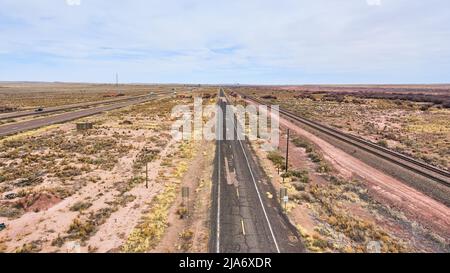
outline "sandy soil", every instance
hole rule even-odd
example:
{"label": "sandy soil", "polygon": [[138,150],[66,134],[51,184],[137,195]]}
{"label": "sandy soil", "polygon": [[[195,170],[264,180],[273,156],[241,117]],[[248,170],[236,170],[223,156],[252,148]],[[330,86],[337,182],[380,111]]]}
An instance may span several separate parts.
{"label": "sandy soil", "polygon": [[[151,251],[155,253],[178,253],[187,252],[206,253],[208,249],[209,227],[208,223],[209,217],[212,165],[214,157],[214,153],[209,153],[214,147],[214,143],[202,141],[195,143],[197,154],[191,161],[190,167],[184,176],[181,183],[182,187],[188,187],[190,190],[190,195],[188,203],[188,216],[181,218],[177,211],[182,207],[186,206],[180,193],[169,212],[169,220],[170,225],[167,229],[163,237],[157,247]],[[183,239],[182,233],[192,232],[192,238],[187,239]]]}
{"label": "sandy soil", "polygon": [[157,183],[155,180],[162,168],[161,164],[164,158],[174,150],[175,146],[175,141],[172,139],[161,153],[161,158],[150,163],[148,168],[149,170],[148,176],[149,182],[149,187],[146,188],[145,184],[140,184],[127,193],[137,198],[136,199],[112,214],[104,224],[100,226],[99,230],[86,243],[87,247],[81,250],[86,253],[88,249],[94,249],[97,253],[115,252],[119,252],[121,247],[128,235],[138,223],[142,215],[148,208],[146,203],[162,190],[162,185]]}
{"label": "sandy soil", "polygon": [[[192,97],[179,98],[138,105],[79,120],[94,122],[95,128],[86,134],[74,132],[75,122],[51,126],[17,135],[3,141],[22,141],[38,139],[38,145],[27,147],[26,143],[16,147],[5,146],[1,155],[7,162],[1,168],[8,168],[7,173],[12,175],[2,185],[0,203],[3,215],[12,211],[14,205],[20,203],[24,209],[11,218],[0,217],[0,223],[6,223],[6,228],[0,232],[0,252],[122,252],[132,233],[145,219],[154,204],[153,200],[166,190],[168,184],[179,184],[181,177],[180,162],[188,168],[188,172],[183,177],[182,184],[190,187],[193,200],[190,206],[191,216],[187,221],[176,219],[179,199],[175,201],[170,211],[170,223],[168,231],[160,243],[160,250],[177,251],[182,245],[183,251],[206,252],[209,233],[208,223],[211,180],[211,172],[213,143],[199,143],[199,153],[195,159],[180,158],[187,155],[183,145],[172,140],[169,131],[174,119],[170,113],[174,105],[192,102]],[[18,154],[25,153],[28,160],[37,159],[33,164],[38,168],[42,164],[44,171],[38,183],[21,187],[17,187],[13,179],[31,177],[29,169],[27,174],[12,172],[10,166],[23,166],[23,161]],[[149,188],[145,186],[145,169],[140,160],[154,153],[148,167]],[[60,166],[74,168],[75,174],[59,176]],[[75,143],[84,143],[87,149],[70,149]],[[9,201],[5,196],[10,193],[22,195]],[[181,238],[180,233],[184,231],[182,227],[187,227],[192,233],[187,233]],[[56,189],[63,189],[65,196],[60,198]],[[210,90],[206,88],[199,91],[201,95]],[[27,97],[24,92],[24,98],[33,100],[33,96]],[[67,91],[67,96],[75,95]],[[164,246],[176,247],[170,249]],[[157,87],[164,89],[169,87]]]}
{"label": "sandy soil", "polygon": [[[147,208],[146,202],[159,192],[162,187],[153,181],[162,167],[161,163],[165,155],[172,153],[175,146],[173,141],[169,141],[169,136],[166,131],[171,127],[163,125],[172,123],[167,115],[161,118],[157,116],[147,117],[137,116],[127,108],[102,115],[84,119],[94,121],[98,125],[92,138],[101,137],[113,137],[117,140],[117,144],[131,145],[131,149],[124,156],[119,158],[112,170],[99,168],[77,175],[66,181],[61,181],[56,177],[45,175],[41,184],[29,188],[37,194],[27,196],[22,201],[26,203],[31,197],[37,196],[36,200],[26,208],[25,214],[21,215],[16,219],[9,219],[0,217],[0,222],[6,224],[7,228],[0,233],[0,244],[2,252],[13,252],[17,251],[34,252],[102,252],[115,251],[123,242],[127,235],[135,226]],[[121,187],[125,186],[135,175],[134,165],[138,155],[144,148],[161,150],[157,158],[149,164],[149,174],[150,186],[147,190],[144,183],[129,186],[129,190],[122,191]],[[88,236],[86,241],[79,241],[68,236],[68,231],[75,219],[88,219],[101,211],[106,211],[111,214],[99,215],[104,218],[97,224],[93,233]],[[67,143],[81,135],[73,134],[75,123],[68,123],[25,133],[29,135],[46,135],[56,130],[65,136]],[[46,190],[62,186],[73,187],[76,193],[62,200],[54,196]],[[81,202],[90,204],[87,209],[73,211],[73,206]],[[119,124],[122,119],[132,120],[132,124],[127,126]],[[62,241],[62,245],[53,243],[58,240]],[[41,152],[46,155],[46,150]]]}
{"label": "sandy soil", "polygon": [[[19,248],[25,244],[39,241],[42,252],[52,252],[56,251],[69,252],[73,250],[67,245],[73,245],[73,242],[68,242],[65,247],[59,248],[51,245],[53,240],[59,236],[65,234],[73,220],[80,213],[71,211],[70,208],[79,201],[88,201],[92,204],[89,209],[83,212],[85,215],[105,207],[108,202],[114,201],[119,193],[116,187],[116,183],[129,179],[132,175],[131,171],[134,158],[137,156],[138,151],[145,146],[145,142],[142,143],[137,143],[137,149],[132,154],[120,159],[118,164],[111,172],[98,170],[90,173],[83,178],[87,179],[89,177],[100,177],[102,181],[95,183],[90,183],[81,189],[74,195],[67,198],[54,206],[47,204],[47,207],[41,207],[42,211],[36,213],[32,211],[27,213],[18,219],[13,220],[1,219],[0,220],[8,223],[8,229],[1,233],[3,241],[8,241],[7,251],[13,251]],[[78,248],[74,251],[87,251],[87,247],[105,252],[115,247],[117,243],[116,236],[134,227],[134,223],[139,219],[139,207],[134,206],[141,200],[155,194],[158,188],[154,187],[149,190],[141,190],[145,186],[141,184],[128,193],[136,197],[136,199],[125,207],[121,208],[111,216],[105,224],[100,226],[98,233],[89,241],[85,248]],[[160,160],[152,163],[150,177],[155,173],[160,164]],[[117,219],[122,216],[127,216],[127,221],[123,221],[117,222]],[[170,143],[162,153],[166,153],[171,146]],[[117,231],[117,227],[122,228]]]}

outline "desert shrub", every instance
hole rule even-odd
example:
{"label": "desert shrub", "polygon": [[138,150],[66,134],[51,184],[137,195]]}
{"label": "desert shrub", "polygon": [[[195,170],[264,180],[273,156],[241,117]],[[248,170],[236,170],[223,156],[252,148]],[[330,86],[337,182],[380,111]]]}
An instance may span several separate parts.
{"label": "desert shrub", "polygon": [[4,205],[0,205],[0,217],[10,218],[16,218],[23,214],[24,212],[23,208],[10,205],[6,204],[2,204]]}
{"label": "desert shrub", "polygon": [[310,152],[308,155],[308,156],[312,162],[316,163],[320,163],[322,160],[320,156],[316,153],[314,152]]}
{"label": "desert shrub", "polygon": [[377,142],[377,144],[383,147],[387,148],[388,146],[388,144],[386,140],[381,140]]}
{"label": "desert shrub", "polygon": [[189,230],[184,230],[186,231],[181,232],[179,236],[181,239],[186,240],[190,240],[192,239],[194,234],[193,231]]}
{"label": "desert shrub", "polygon": [[188,210],[185,206],[181,206],[177,209],[176,213],[179,217],[180,219],[184,219],[187,215],[188,214]]}
{"label": "desert shrub", "polygon": [[41,251],[42,247],[42,242],[40,241],[32,241],[34,242],[23,244],[21,248],[16,249],[15,253],[37,253]]}
{"label": "desert shrub", "polygon": [[94,232],[95,230],[95,226],[92,221],[87,221],[83,222],[81,219],[77,218],[75,219],[74,219],[69,228],[68,233],[71,238],[75,239],[79,239],[83,241],[87,240]]}
{"label": "desert shrub", "polygon": [[88,222],[90,222],[95,226],[99,226],[105,223],[108,218],[110,217],[113,212],[117,211],[118,208],[114,206],[115,207],[109,207],[103,208],[94,213],[92,211],[91,214],[89,216]]}
{"label": "desert shrub", "polygon": [[70,207],[70,211],[82,211],[87,209],[91,207],[92,205],[92,203],[88,202],[78,201],[80,202],[76,202],[73,206]]}
{"label": "desert shrub", "polygon": [[58,237],[53,240],[52,239],[51,245],[53,246],[62,247],[64,244],[65,243],[65,239],[58,234]]}
{"label": "desert shrub", "polygon": [[268,152],[267,158],[271,161],[272,161],[275,166],[279,169],[284,169],[285,167],[285,158],[282,156],[277,152],[270,152],[269,154]]}
{"label": "desert shrub", "polygon": [[130,194],[126,194],[121,196],[115,201],[115,205],[125,206],[129,203],[133,202],[136,198],[136,196]]}
{"label": "desert shrub", "polygon": [[116,182],[114,185],[119,192],[121,193],[119,194],[123,194],[130,191],[131,190],[137,185],[143,183],[145,179],[143,177],[139,176],[136,176],[127,181],[124,181]]}
{"label": "desert shrub", "polygon": [[181,245],[181,249],[184,251],[188,251],[192,246],[192,240],[194,235],[193,231],[189,230],[185,230],[179,234],[179,236],[182,241]]}
{"label": "desert shrub", "polygon": [[300,147],[307,149],[307,148],[311,148],[311,145],[307,142],[304,140],[300,138],[294,138],[292,141],[295,146]]}
{"label": "desert shrub", "polygon": [[422,105],[420,108],[421,111],[425,111],[424,112],[429,110],[432,106],[433,105],[427,104],[426,105]]}
{"label": "desert shrub", "polygon": [[48,189],[46,190],[50,193],[51,193],[61,199],[64,199],[74,194],[75,193],[74,189],[63,187],[57,187]]}
{"label": "desert shrub", "polygon": [[327,173],[331,172],[332,169],[328,163],[324,161],[322,161],[316,169],[317,172],[322,173]]}
{"label": "desert shrub", "polygon": [[310,194],[306,192],[301,192],[299,198],[299,200],[304,201],[310,203],[314,201],[314,197]]}
{"label": "desert shrub", "polygon": [[162,151],[159,149],[143,149],[138,155],[135,161],[133,166],[134,170],[139,170],[144,167],[146,163],[151,162],[156,159],[159,154]]}
{"label": "desert shrub", "polygon": [[303,183],[308,183],[309,181],[309,176],[308,171],[304,170],[292,170],[283,174],[282,177],[286,178],[290,177],[294,177],[295,178],[299,181]]}
{"label": "desert shrub", "polygon": [[[449,108],[450,104],[450,96],[446,95],[425,94],[421,93],[399,93],[377,92],[366,92],[353,92],[346,94],[356,97],[366,99],[381,99],[392,100],[397,103],[400,101],[406,101],[422,103],[428,103],[437,105],[441,105],[444,107]],[[429,92],[426,90],[417,89],[410,91],[421,92]]]}
{"label": "desert shrub", "polygon": [[348,211],[343,210],[335,203],[335,193],[333,190],[334,185],[332,186],[324,186],[314,185],[309,188],[309,191],[314,198],[321,205],[323,213],[321,216],[335,231],[342,233],[351,240],[355,245],[352,247],[357,251],[364,251],[363,247],[370,241],[380,241],[382,244],[382,252],[403,252],[406,250],[400,241],[390,236],[385,232],[377,227],[372,223],[349,214]]}
{"label": "desert shrub", "polygon": [[56,173],[56,176],[60,178],[68,178],[77,176],[81,174],[81,170],[76,167],[72,166],[68,165],[70,166],[64,166],[60,171]]}
{"label": "desert shrub", "polygon": [[298,191],[304,191],[306,187],[305,184],[297,182],[294,182],[290,184]]}
{"label": "desert shrub", "polygon": [[268,95],[260,97],[263,99],[270,100],[275,100],[278,98],[275,96],[271,95]]}
{"label": "desert shrub", "polygon": [[329,246],[329,245],[328,241],[323,239],[316,235],[313,235],[313,240],[312,245],[317,248],[323,250],[327,249]]}

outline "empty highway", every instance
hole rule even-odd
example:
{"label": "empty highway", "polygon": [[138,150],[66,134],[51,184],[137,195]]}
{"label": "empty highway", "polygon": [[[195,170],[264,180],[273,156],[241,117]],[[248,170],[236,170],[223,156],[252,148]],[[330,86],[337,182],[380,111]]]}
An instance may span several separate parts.
{"label": "empty highway", "polygon": [[[295,227],[291,225],[277,201],[276,194],[270,181],[252,154],[248,141],[232,140],[225,140],[226,128],[226,115],[217,119],[217,134],[223,138],[217,140],[215,166],[213,177],[214,182],[211,219],[212,225],[210,241],[210,251],[217,253],[294,253],[303,252],[304,248]],[[223,91],[220,91],[219,105],[224,113],[227,104]],[[273,198],[268,197],[267,192],[270,192]],[[233,122],[234,126],[239,126]]]}

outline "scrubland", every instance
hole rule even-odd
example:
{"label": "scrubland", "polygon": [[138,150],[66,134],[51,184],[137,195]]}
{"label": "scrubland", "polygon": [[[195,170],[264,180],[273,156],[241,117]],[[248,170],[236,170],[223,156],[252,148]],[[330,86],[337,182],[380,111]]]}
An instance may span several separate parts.
{"label": "scrubland", "polygon": [[[183,204],[179,198],[182,186],[190,186],[192,197],[201,196],[205,201],[209,195],[210,178],[205,175],[195,179],[185,179],[192,172],[198,173],[198,166],[191,164],[191,159],[207,169],[212,159],[203,155],[204,150],[210,143],[175,142],[169,133],[175,117],[171,116],[172,107],[179,104],[192,104],[193,98],[178,96],[145,103],[64,124],[52,126],[0,139],[0,222],[6,224],[6,229],[0,232],[0,251],[5,252],[148,252],[162,244],[174,251],[187,251],[194,247],[197,251],[206,251],[207,236],[205,219],[208,213],[208,202]],[[80,132],[75,129],[75,122],[94,122],[94,129]],[[178,234],[169,238],[164,237],[169,230]],[[179,222],[168,220],[179,214]],[[184,206],[189,212],[189,217],[183,213]],[[28,100],[27,105],[34,104]],[[193,238],[198,238],[194,244]]]}

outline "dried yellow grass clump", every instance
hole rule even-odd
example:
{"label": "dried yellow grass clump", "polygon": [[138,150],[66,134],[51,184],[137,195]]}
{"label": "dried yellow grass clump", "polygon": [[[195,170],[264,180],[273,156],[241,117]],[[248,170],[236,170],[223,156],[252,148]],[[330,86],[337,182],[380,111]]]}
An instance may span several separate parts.
{"label": "dried yellow grass clump", "polygon": [[169,211],[175,201],[179,186],[182,178],[188,169],[187,161],[194,156],[196,152],[192,143],[185,142],[180,145],[180,157],[186,159],[179,163],[174,171],[173,180],[166,184],[164,191],[155,197],[154,198],[151,204],[151,210],[149,214],[143,218],[143,223],[137,226],[132,232],[123,246],[121,251],[129,253],[138,253],[145,252],[157,246],[168,226],[168,221]]}
{"label": "dried yellow grass clump", "polygon": [[41,134],[51,130],[54,129],[58,128],[60,125],[52,125],[44,127],[38,129],[32,130],[6,137],[0,140],[0,144],[2,144],[7,141],[21,140],[26,138]]}
{"label": "dried yellow grass clump", "polygon": [[156,246],[164,233],[168,225],[168,212],[175,199],[176,195],[177,183],[170,183],[165,188],[164,192],[154,198],[151,212],[144,218],[144,222],[134,229],[130,235],[127,241],[122,248],[123,252],[132,253],[136,253],[145,252]]}

